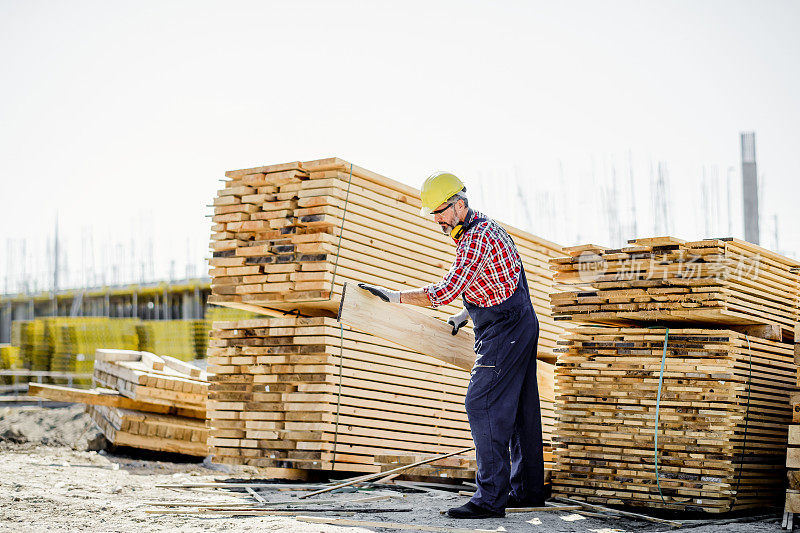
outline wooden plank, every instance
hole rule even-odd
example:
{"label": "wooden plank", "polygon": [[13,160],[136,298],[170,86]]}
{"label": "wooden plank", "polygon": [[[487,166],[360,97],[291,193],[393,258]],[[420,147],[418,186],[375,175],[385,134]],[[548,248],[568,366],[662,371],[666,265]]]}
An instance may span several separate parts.
{"label": "wooden plank", "polygon": [[[167,413],[178,414],[178,408],[166,406],[162,404],[134,400],[121,395],[119,392],[106,389],[79,389],[47,384],[29,383],[28,395],[41,397],[57,401],[79,403],[90,405],[98,405],[159,413]],[[180,409],[180,415],[202,419],[206,419],[206,412],[201,410]]]}
{"label": "wooden plank", "polygon": [[463,330],[455,336],[451,334],[452,328],[444,322],[427,316],[404,305],[385,302],[360,287],[347,284],[341,301],[338,319],[349,326],[369,333],[463,369],[471,370],[475,359],[474,350],[474,336]]}
{"label": "wooden plank", "polygon": [[785,511],[791,513],[800,513],[800,490],[795,490],[787,489],[786,493],[785,502]]}

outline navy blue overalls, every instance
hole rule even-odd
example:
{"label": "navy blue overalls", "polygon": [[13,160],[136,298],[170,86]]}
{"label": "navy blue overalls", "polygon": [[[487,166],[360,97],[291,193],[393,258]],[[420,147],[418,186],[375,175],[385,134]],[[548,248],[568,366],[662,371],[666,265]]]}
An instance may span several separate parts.
{"label": "navy blue overalls", "polygon": [[521,269],[516,290],[507,300],[490,307],[480,307],[463,300],[474,325],[476,360],[466,395],[465,405],[476,450],[478,468],[476,478],[478,488],[470,501],[486,509],[499,512],[505,509],[510,489],[517,500],[537,502],[544,499],[544,468],[540,405],[536,372],[537,364],[536,356],[539,331],[539,323],[531,303],[525,272]]}

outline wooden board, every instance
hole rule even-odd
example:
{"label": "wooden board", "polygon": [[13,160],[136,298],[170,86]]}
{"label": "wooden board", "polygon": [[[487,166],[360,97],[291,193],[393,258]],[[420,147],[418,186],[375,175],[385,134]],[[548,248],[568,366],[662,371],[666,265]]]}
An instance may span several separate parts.
{"label": "wooden board", "polygon": [[146,402],[131,399],[121,395],[118,391],[106,389],[78,389],[67,387],[47,384],[29,383],[28,395],[46,398],[54,401],[80,403],[88,405],[96,405],[165,414],[173,414],[193,418],[206,419],[206,414],[205,410],[188,409],[156,403]]}
{"label": "wooden board", "polygon": [[457,335],[452,335],[452,327],[445,322],[425,315],[406,305],[385,302],[368,291],[355,285],[347,285],[342,296],[338,319],[345,324],[380,338],[403,346],[465,370],[471,370],[475,360],[474,350],[474,336],[469,330],[460,330]]}

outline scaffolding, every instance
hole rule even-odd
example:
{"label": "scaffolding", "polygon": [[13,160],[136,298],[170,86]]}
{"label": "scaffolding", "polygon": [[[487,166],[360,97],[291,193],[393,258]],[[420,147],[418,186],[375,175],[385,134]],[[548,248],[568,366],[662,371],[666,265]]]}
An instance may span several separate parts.
{"label": "scaffolding", "polygon": [[10,343],[12,321],[54,316],[73,317],[137,318],[147,320],[205,319],[207,297],[210,293],[210,280],[206,278],[146,284],[66,290],[55,293],[0,295],[0,343]]}

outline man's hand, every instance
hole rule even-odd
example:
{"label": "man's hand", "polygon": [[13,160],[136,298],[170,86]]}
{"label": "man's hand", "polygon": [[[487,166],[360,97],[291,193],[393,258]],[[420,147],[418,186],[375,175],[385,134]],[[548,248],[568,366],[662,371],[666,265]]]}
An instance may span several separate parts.
{"label": "man's hand", "polygon": [[380,286],[371,285],[362,283],[359,283],[358,286],[363,289],[367,290],[380,298],[386,302],[400,303],[400,291],[396,291],[390,290]]}
{"label": "man's hand", "polygon": [[459,329],[467,324],[469,317],[468,311],[464,308],[457,314],[450,316],[446,322],[453,327],[451,335],[456,335]]}

